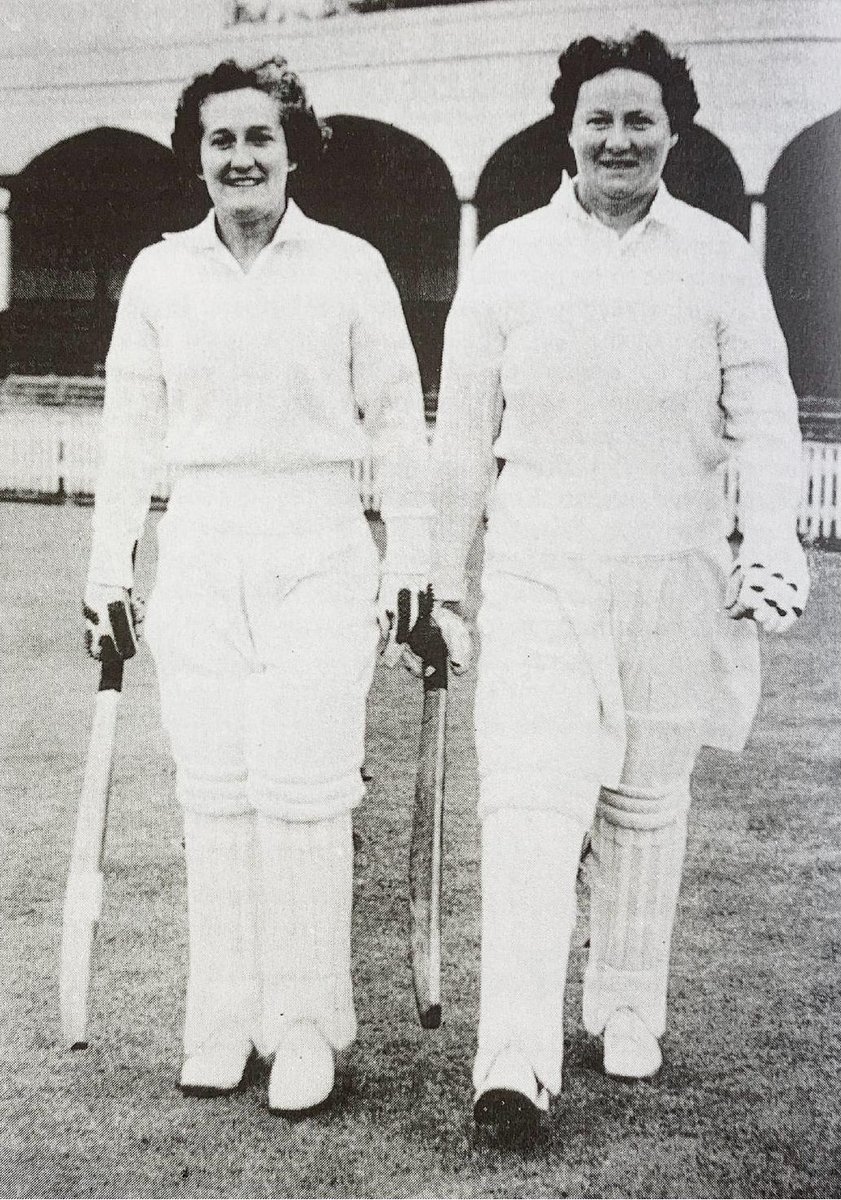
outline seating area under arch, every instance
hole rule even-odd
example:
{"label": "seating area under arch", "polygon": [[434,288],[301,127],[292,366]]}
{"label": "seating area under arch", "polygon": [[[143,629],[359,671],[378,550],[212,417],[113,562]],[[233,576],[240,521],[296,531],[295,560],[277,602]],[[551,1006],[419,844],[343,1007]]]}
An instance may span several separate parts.
{"label": "seating area under arch", "polygon": [[130,262],[142,247],[157,240],[163,231],[187,227],[199,219],[207,207],[199,189],[185,188],[177,173],[172,153],[153,139],[119,128],[101,127],[80,133],[55,145],[33,159],[18,176],[6,181],[11,193],[9,214],[12,225],[12,276],[10,309],[0,317],[3,349],[0,374],[17,371],[27,373],[92,374],[101,369],[110,336],[117,299]]}
{"label": "seating area under arch", "polygon": [[789,348],[791,370],[797,392],[802,396],[834,398],[833,412],[841,414],[841,209],[841,109],[805,129],[785,148],[769,175],[766,191],[767,220],[766,269],[776,308]]}
{"label": "seating area under arch", "polygon": [[455,289],[458,257],[459,207],[452,179],[446,164],[425,142],[392,125],[356,116],[338,114],[327,119],[333,134],[319,168],[308,176],[290,176],[290,189],[308,215],[361,236],[377,247],[385,258],[400,293],[419,362],[425,392],[431,406],[438,389],[444,323]]}
{"label": "seating area under arch", "polygon": [[[504,143],[490,158],[482,172],[476,194],[480,239],[498,225],[546,204],[558,186],[563,171],[575,173],[574,157],[551,115],[526,128]],[[663,178],[674,195],[723,219],[747,235],[749,220],[749,206],[741,173],[731,152],[720,140],[702,126],[695,126],[678,143],[670,155]]]}

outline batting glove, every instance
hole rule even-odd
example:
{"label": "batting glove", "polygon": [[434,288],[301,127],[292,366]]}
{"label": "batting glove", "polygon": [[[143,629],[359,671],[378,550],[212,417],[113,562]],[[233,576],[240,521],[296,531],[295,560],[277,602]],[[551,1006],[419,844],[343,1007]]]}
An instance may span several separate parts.
{"label": "batting glove", "polygon": [[439,628],[446,644],[450,666],[455,675],[460,675],[469,669],[473,658],[473,642],[468,626],[462,615],[460,605],[455,602],[437,602],[433,605],[432,620]]}
{"label": "batting glove", "polygon": [[107,643],[108,650],[125,660],[135,656],[138,644],[138,613],[130,598],[129,592],[123,587],[91,583],[86,590],[83,603],[83,615],[85,619],[85,643],[88,654],[97,661],[102,659],[103,644]]}
{"label": "batting glove", "polygon": [[809,594],[810,582],[806,558],[800,543],[795,541],[784,552],[768,555],[745,542],[734,565],[728,583],[724,607],[732,619],[752,618],[763,630],[772,633],[781,633],[789,629],[802,614]]}
{"label": "batting glove", "polygon": [[381,655],[383,663],[390,668],[401,663],[415,675],[423,673],[420,664],[407,645],[410,632],[418,621],[427,586],[420,576],[403,576],[384,573],[382,577],[377,602],[377,619],[381,634],[385,642]]}

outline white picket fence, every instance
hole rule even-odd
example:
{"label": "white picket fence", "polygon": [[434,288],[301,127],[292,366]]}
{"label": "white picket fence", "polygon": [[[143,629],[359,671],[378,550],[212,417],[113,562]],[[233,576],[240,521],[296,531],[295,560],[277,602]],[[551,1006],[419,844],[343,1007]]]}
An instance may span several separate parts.
{"label": "white picket fence", "polygon": [[[89,500],[93,493],[96,479],[97,440],[101,409],[77,404],[65,406],[31,404],[23,406],[0,406],[0,497]],[[803,482],[798,529],[806,543],[841,541],[841,444],[807,441],[803,448]],[[355,464],[353,470],[366,511],[379,513],[381,499],[373,464],[368,460]],[[738,529],[738,478],[733,467],[723,472],[723,484],[730,528]],[[163,470],[154,483],[153,498],[163,502],[169,494],[169,480]]]}
{"label": "white picket fence", "polygon": [[[101,408],[70,405],[66,407],[29,405],[20,407],[0,407],[0,497],[51,499],[59,500],[69,498],[84,502],[93,496],[97,472],[99,423],[101,419]],[[368,460],[354,464],[353,473],[366,511],[379,512],[381,497],[372,463]],[[169,495],[170,480],[164,467],[153,484],[153,500],[165,501]]]}

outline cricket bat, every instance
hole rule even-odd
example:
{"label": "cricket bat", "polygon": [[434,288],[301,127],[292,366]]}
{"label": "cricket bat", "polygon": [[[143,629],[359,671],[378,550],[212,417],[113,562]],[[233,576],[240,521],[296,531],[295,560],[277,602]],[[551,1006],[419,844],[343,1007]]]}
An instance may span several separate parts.
{"label": "cricket bat", "polygon": [[436,1029],[441,1023],[441,944],[440,911],[442,866],[442,845],[448,669],[446,645],[438,627],[428,622],[418,648],[424,665],[424,695],[418,765],[415,790],[410,855],[409,883],[412,973],[418,1014],[423,1029]]}
{"label": "cricket bat", "polygon": [[101,909],[103,877],[102,865],[118,706],[122,687],[123,660],[103,642],[100,678],[80,800],[78,809],[64,904],[59,984],[61,1025],[65,1045],[72,1049],[86,1049],[87,1003],[94,935]]}

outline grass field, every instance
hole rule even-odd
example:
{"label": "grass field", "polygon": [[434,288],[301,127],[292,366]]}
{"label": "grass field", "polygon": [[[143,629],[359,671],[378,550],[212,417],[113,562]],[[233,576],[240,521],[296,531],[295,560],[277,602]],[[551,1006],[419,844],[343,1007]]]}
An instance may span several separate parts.
{"label": "grass field", "polygon": [[[666,1065],[656,1081],[632,1085],[605,1079],[597,1046],[582,1030],[579,1013],[585,923],[579,925],[570,976],[565,1086],[541,1143],[528,1152],[505,1152],[473,1135],[469,1107],[469,1077],[478,1000],[478,836],[470,729],[471,677],[453,688],[446,827],[445,1018],[441,1030],[425,1034],[416,1024],[407,961],[406,869],[413,768],[420,702],[417,682],[378,670],[370,703],[369,764],[375,777],[358,821],[355,977],[361,1036],[341,1062],[338,1104],[317,1119],[292,1126],[269,1116],[263,1076],[243,1095],[228,1100],[188,1101],[176,1091],[186,948],[184,872],[172,774],[159,724],[152,666],[145,650],[127,674],[107,855],[105,904],[93,989],[89,1050],[72,1054],[59,1046],[56,979],[63,890],[92,704],[95,669],[82,655],[78,608],[87,551],[89,509],[1,504],[2,788],[3,820],[0,1053],[0,1196],[238,1196],[838,1196],[841,1192],[839,1117],[841,902],[839,778],[841,774],[841,555],[814,553],[814,598],[799,628],[767,646],[765,692],[760,721],[744,756],[705,753],[697,771],[689,854],[675,947],[670,1030],[664,1042]],[[148,540],[140,561],[141,593],[148,590],[154,552]]]}

